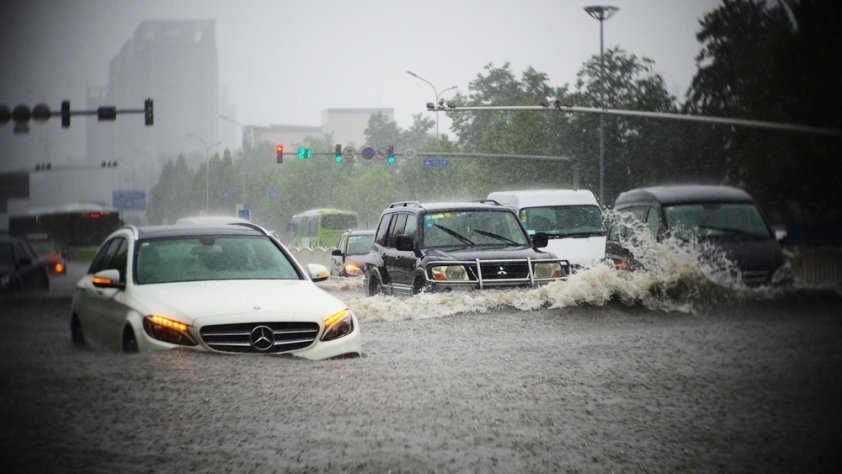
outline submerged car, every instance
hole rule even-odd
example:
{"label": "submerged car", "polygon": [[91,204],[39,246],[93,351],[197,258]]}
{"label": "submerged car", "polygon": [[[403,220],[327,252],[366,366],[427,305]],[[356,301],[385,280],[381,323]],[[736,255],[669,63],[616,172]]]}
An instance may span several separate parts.
{"label": "submerged car", "polygon": [[354,277],[363,275],[365,268],[365,258],[369,252],[374,239],[374,230],[349,230],[341,235],[337,248],[331,251],[331,275],[346,277]]}
{"label": "submerged car", "polygon": [[367,258],[364,286],[369,296],[380,293],[395,294],[416,294],[421,292],[514,287],[534,287],[567,277],[570,272],[570,263],[540,249],[547,246],[547,234],[539,233],[530,237],[512,209],[495,202],[422,203],[414,201],[393,203],[382,213],[371,250]]}
{"label": "submerged car", "polygon": [[110,235],[97,252],[86,275],[76,285],[72,298],[71,335],[75,344],[133,352],[175,348],[179,347],[225,353],[286,354],[311,359],[361,355],[360,332],[356,318],[346,305],[314,284],[329,277],[327,268],[311,263],[305,271],[280,242],[259,226],[252,224],[195,226],[124,227]]}
{"label": "submerged car", "polygon": [[16,295],[28,292],[49,290],[50,285],[47,268],[29,242],[21,238],[15,237],[0,237],[0,294],[7,295]]}
{"label": "submerged car", "polygon": [[45,263],[49,272],[54,274],[65,275],[67,270],[64,258],[65,252],[61,249],[55,241],[45,237],[34,236],[27,236],[27,239],[38,254]]}
{"label": "submerged car", "polygon": [[616,215],[610,227],[605,255],[619,268],[632,268],[639,265],[639,260],[623,241],[629,236],[629,229],[636,223],[647,228],[659,241],[671,236],[683,241],[697,241],[706,243],[736,264],[743,283],[749,286],[793,284],[794,278],[790,265],[782,251],[779,241],[783,238],[772,231],[765,217],[747,192],[736,187],[708,185],[672,185],[640,188],[621,193],[615,202],[614,209]]}

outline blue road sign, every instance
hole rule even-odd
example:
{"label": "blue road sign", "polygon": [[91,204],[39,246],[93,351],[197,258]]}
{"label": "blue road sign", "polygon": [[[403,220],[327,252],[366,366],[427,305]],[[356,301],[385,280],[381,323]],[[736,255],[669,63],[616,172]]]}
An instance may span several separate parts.
{"label": "blue road sign", "polygon": [[145,191],[141,190],[125,190],[123,191],[113,191],[112,195],[113,203],[113,207],[122,210],[145,210]]}
{"label": "blue road sign", "polygon": [[447,168],[450,164],[449,159],[439,158],[429,158],[423,160],[422,167],[429,169],[440,169]]}

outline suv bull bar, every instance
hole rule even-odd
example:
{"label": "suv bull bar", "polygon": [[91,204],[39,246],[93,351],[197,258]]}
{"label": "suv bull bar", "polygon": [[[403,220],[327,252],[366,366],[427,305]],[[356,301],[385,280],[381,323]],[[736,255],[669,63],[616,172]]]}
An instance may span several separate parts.
{"label": "suv bull bar", "polygon": [[[523,259],[481,259],[457,261],[453,260],[443,260],[427,262],[425,266],[424,276],[427,283],[433,286],[463,286],[478,285],[479,290],[488,287],[519,286],[526,285],[532,288],[558,280],[565,280],[571,272],[571,266],[568,260],[560,259],[538,259],[527,258]],[[465,280],[436,280],[431,277],[432,268],[441,266],[463,266],[468,272],[469,279]],[[483,266],[494,265],[505,272],[505,265],[526,264],[527,272],[526,277],[508,278],[499,278],[500,273],[487,277],[483,276]],[[535,278],[534,266],[540,263],[557,263],[561,266],[561,277]],[[472,275],[476,279],[471,279]]]}

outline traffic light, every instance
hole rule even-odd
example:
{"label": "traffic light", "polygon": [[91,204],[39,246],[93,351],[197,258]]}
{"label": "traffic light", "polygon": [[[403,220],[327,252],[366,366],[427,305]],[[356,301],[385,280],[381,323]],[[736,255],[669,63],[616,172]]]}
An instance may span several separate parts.
{"label": "traffic light", "polygon": [[154,122],[154,108],[153,101],[150,97],[144,101],[144,118],[146,126],[152,126]]}
{"label": "traffic light", "polygon": [[388,152],[387,159],[386,161],[388,165],[392,165],[396,163],[396,158],[394,154],[394,146],[390,145],[388,148]]}
{"label": "traffic light", "polygon": [[61,124],[62,128],[70,128],[70,104],[69,100],[64,100],[61,104]]}
{"label": "traffic light", "polygon": [[50,170],[52,166],[50,162],[45,162],[47,163],[40,163],[36,164],[35,169],[35,171],[46,171]]}
{"label": "traffic light", "polygon": [[101,164],[101,168],[116,168],[118,165],[117,161],[102,161]]}
{"label": "traffic light", "polygon": [[336,163],[342,163],[343,159],[342,148],[340,144],[336,144],[335,147],[335,159]]}
{"label": "traffic light", "polygon": [[283,162],[284,147],[282,144],[278,144],[277,146],[276,144],[276,160],[278,164],[282,164]]}
{"label": "traffic light", "polygon": [[301,160],[310,159],[312,156],[312,149],[299,147],[298,152],[298,159]]}

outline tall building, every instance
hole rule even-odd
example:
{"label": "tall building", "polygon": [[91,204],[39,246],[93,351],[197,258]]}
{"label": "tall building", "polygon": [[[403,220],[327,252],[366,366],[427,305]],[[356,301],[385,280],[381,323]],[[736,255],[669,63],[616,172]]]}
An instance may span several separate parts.
{"label": "tall building", "polygon": [[[103,89],[90,91],[88,95],[88,108],[93,109],[100,105],[115,105],[119,109],[142,109],[145,99],[152,98],[154,102],[154,127],[145,127],[142,114],[120,114],[114,122],[104,122],[88,127],[87,140],[88,156],[97,161],[117,161],[120,179],[116,185],[122,189],[149,190],[166,160],[180,153],[204,152],[219,142],[219,106],[218,61],[216,43],[215,23],[211,20],[151,20],[142,22],[110,63],[108,85]],[[211,153],[222,150],[210,149]]]}

